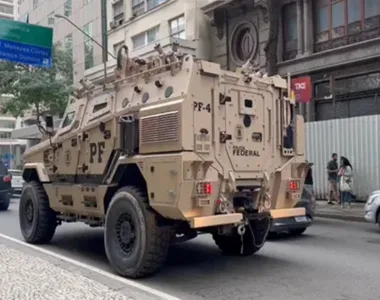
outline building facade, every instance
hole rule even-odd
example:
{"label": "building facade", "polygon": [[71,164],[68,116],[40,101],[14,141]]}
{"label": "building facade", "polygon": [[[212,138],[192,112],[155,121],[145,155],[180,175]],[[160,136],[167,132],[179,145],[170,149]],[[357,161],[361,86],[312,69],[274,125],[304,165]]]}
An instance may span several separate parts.
{"label": "building facade", "polygon": [[[19,0],[19,6],[20,20],[24,21],[28,20],[30,24],[35,24],[43,26],[49,26],[53,28],[53,35],[54,43],[60,42],[73,56],[74,66],[74,82],[78,82],[84,75],[86,70],[90,69],[102,62],[102,48],[98,46],[64,18],[68,19],[98,42],[102,44],[101,17],[101,10],[100,1],[96,0]],[[56,17],[57,13],[64,17]]]}
{"label": "building facade", "polygon": [[[380,64],[378,59],[380,55],[380,0],[278,0],[281,7],[278,41],[278,74],[285,75],[289,72],[293,78],[307,75],[311,77],[312,91],[312,100],[305,108],[304,112],[306,121],[319,121],[377,114],[380,114]],[[201,7],[209,18],[213,33],[212,38],[213,60],[221,63],[223,67],[232,70],[251,58],[258,67],[265,68],[266,63],[264,49],[269,35],[269,22],[268,9],[265,0],[244,1],[228,0],[210,0]]]}
{"label": "building facade", "polygon": [[[166,50],[175,41],[179,43],[179,50],[184,53],[192,54],[197,57],[207,59],[211,59],[210,28],[207,18],[201,10],[202,3],[206,0],[196,1],[166,0],[114,0],[107,2],[108,38],[108,52],[115,57],[110,56],[107,65],[107,74],[112,77],[114,68],[116,64],[115,56],[122,45],[128,46],[130,57],[136,57],[137,56],[142,57],[149,56],[155,52],[154,47],[158,42]],[[89,79],[96,81],[103,78],[104,65],[100,65],[85,73]]]}

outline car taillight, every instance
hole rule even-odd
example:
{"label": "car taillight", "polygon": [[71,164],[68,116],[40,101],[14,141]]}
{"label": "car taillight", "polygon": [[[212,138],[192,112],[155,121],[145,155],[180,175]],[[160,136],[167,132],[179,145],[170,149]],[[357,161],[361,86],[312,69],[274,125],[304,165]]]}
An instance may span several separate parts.
{"label": "car taillight", "polygon": [[3,182],[7,182],[5,183],[11,182],[11,178],[12,179],[10,175],[7,175],[3,177]]}
{"label": "car taillight", "polygon": [[212,194],[212,184],[209,182],[197,182],[196,185],[196,196],[200,197],[204,197],[208,196]]}
{"label": "car taillight", "polygon": [[291,180],[289,181],[289,185],[288,187],[290,191],[296,191],[300,189],[300,182],[297,180]]}

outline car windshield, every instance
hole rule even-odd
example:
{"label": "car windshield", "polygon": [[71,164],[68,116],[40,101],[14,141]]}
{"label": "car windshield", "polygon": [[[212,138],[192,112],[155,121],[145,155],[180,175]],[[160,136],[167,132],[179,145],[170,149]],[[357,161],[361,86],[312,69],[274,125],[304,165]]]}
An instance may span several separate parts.
{"label": "car windshield", "polygon": [[22,171],[20,170],[9,170],[9,173],[13,176],[22,176]]}

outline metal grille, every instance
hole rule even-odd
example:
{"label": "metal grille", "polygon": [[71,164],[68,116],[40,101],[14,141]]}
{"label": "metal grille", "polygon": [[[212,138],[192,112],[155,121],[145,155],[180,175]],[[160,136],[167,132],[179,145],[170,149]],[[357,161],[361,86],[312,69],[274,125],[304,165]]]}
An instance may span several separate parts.
{"label": "metal grille", "polygon": [[141,141],[141,145],[147,144],[169,142],[174,142],[179,140],[180,132],[179,111],[174,111],[170,112],[152,116],[144,117],[140,119],[141,125],[141,136],[140,134]]}

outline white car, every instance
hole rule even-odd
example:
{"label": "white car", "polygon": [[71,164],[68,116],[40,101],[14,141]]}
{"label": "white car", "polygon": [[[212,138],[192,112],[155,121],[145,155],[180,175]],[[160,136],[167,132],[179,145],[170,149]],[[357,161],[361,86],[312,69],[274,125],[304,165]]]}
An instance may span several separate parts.
{"label": "white car", "polygon": [[377,223],[380,227],[380,190],[376,190],[378,191],[375,191],[370,194],[364,207],[365,219],[367,221],[371,223]]}
{"label": "white car", "polygon": [[12,190],[12,194],[21,194],[22,189],[23,187],[24,181],[22,177],[22,171],[17,169],[9,169],[8,171],[9,173],[12,177],[11,182]]}

